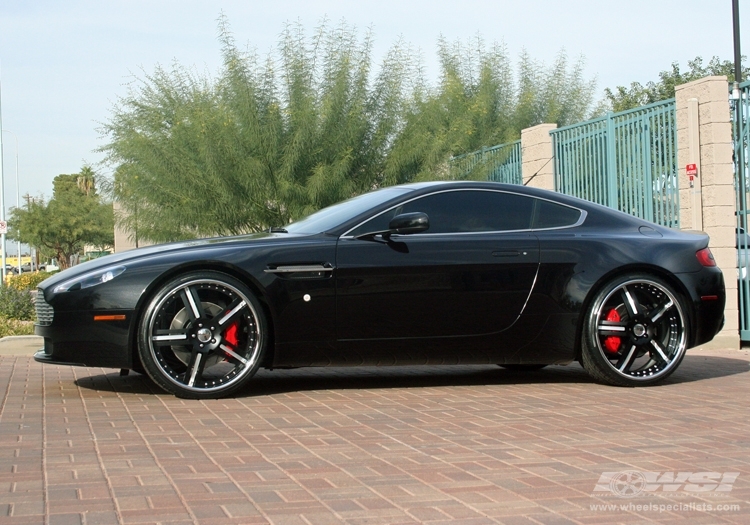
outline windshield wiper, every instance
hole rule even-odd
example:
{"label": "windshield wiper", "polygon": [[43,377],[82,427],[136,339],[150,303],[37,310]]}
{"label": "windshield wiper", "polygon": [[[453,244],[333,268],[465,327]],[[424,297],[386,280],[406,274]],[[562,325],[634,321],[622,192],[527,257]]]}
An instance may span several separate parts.
{"label": "windshield wiper", "polygon": [[281,227],[270,227],[268,231],[270,233],[287,233],[289,232],[285,229]]}

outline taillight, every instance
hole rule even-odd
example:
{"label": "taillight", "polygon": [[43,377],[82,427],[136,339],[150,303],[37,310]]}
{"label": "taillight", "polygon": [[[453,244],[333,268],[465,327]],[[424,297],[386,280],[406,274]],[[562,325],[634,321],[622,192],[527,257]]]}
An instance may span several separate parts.
{"label": "taillight", "polygon": [[696,252],[696,256],[701,265],[707,267],[712,267],[716,266],[716,262],[709,248],[705,248]]}

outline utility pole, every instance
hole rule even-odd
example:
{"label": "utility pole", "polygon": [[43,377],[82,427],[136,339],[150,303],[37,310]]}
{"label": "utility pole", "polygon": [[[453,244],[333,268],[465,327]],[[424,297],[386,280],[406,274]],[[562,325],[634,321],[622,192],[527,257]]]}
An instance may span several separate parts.
{"label": "utility pole", "polygon": [[747,194],[745,164],[745,155],[743,113],[743,103],[740,87],[742,80],[742,73],[740,43],[739,0],[732,0],[734,55],[734,64],[735,80],[733,84],[732,95],[735,106],[735,136],[737,141],[735,145],[737,188],[738,193],[737,204],[737,212],[739,227],[747,231]]}
{"label": "utility pole", "polygon": [[[20,208],[20,188],[18,166],[18,150],[19,146],[17,135],[13,131],[9,130],[2,130],[2,132],[7,133],[11,133],[15,140],[15,168],[16,190],[16,208]],[[19,276],[21,272],[21,249],[20,232],[16,232],[19,235],[17,243],[17,267]]]}
{"label": "utility pole", "polygon": [[[3,155],[2,132],[0,132],[0,219],[4,224],[6,219],[5,214],[4,178],[3,163]],[[6,267],[6,234],[4,229],[0,235],[2,247],[2,267],[1,271],[2,281],[1,285],[5,287]],[[1,77],[2,71],[0,66],[0,131],[2,128],[2,90]]]}
{"label": "utility pole", "polygon": [[733,29],[734,51],[735,82],[738,84],[742,82],[741,54],[740,47],[740,33],[739,10],[739,0],[733,0]]}

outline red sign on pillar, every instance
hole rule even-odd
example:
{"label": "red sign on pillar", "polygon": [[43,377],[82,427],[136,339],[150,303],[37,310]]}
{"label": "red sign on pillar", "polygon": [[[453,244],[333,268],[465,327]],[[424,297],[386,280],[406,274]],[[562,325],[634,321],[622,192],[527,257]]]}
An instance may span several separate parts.
{"label": "red sign on pillar", "polygon": [[686,173],[688,176],[690,181],[692,182],[697,175],[697,164],[687,164],[686,167]]}

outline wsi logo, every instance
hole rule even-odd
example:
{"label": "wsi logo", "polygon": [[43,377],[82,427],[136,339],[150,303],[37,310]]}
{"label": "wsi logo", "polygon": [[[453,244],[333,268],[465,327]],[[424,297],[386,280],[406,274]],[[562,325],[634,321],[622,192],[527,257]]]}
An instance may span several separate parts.
{"label": "wsi logo", "polygon": [[740,472],[645,472],[633,470],[616,472],[602,472],[593,492],[610,492],[618,497],[631,498],[643,493],[683,491],[693,493],[718,492],[730,492]]}

